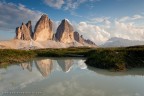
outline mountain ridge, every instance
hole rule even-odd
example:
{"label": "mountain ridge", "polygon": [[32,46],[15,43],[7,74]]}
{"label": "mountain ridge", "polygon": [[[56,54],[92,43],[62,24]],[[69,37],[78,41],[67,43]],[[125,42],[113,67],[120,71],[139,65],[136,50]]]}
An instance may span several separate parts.
{"label": "mountain ridge", "polygon": [[118,37],[113,37],[108,40],[102,45],[100,46],[103,47],[124,47],[133,46],[140,45],[144,45],[144,41],[135,40],[131,40]]}
{"label": "mountain ridge", "polygon": [[[32,29],[33,25],[32,27],[31,21],[29,21],[25,24],[24,22],[20,27],[17,27],[15,32],[16,34],[14,39],[13,40],[5,41],[0,41],[0,46],[2,46],[1,49],[3,48],[4,49],[31,49],[48,48],[60,48],[77,47],[97,47],[97,46],[94,42],[89,39],[85,39],[77,32],[79,34],[74,35],[75,33],[75,31],[69,20],[65,19],[62,20],[60,25],[57,28],[57,30],[55,34],[53,31],[53,24],[52,20],[47,16],[49,15],[43,14],[37,22],[35,26],[34,27],[34,32]],[[77,39],[75,38],[79,38],[79,40]]]}

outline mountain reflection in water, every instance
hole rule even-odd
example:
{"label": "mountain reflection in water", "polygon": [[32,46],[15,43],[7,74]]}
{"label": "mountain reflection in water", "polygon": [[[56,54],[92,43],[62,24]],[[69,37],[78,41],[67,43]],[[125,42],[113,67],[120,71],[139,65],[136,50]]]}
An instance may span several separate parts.
{"label": "mountain reflection in water", "polygon": [[[86,66],[84,58],[36,58],[28,62],[22,63],[19,65],[12,65],[7,67],[6,69],[2,68],[0,70],[0,96],[89,96],[87,95],[94,96],[144,96],[144,90],[143,92],[144,87],[143,83],[144,79],[144,69],[135,69],[129,70],[125,72],[111,72],[107,70],[103,70],[87,66]],[[9,93],[16,92],[30,92],[35,93],[33,94],[3,94],[3,92],[11,92]],[[43,93],[38,94],[34,94],[41,91]]]}
{"label": "mountain reflection in water", "polygon": [[[49,76],[54,68],[53,62],[56,61],[58,66],[60,67],[62,71],[67,73],[68,72],[72,69],[72,66],[75,65],[73,64],[78,62],[74,62],[74,59],[68,58],[64,58],[60,59],[36,59],[32,61],[25,63],[21,63],[20,65],[24,71],[24,69],[26,69],[31,72],[32,72],[32,68],[33,64],[35,65],[37,69],[41,74],[44,78],[45,77]],[[81,69],[85,69],[87,68],[85,62],[84,64],[84,60],[80,60],[78,63],[78,67]]]}
{"label": "mountain reflection in water", "polygon": [[42,75],[42,76],[46,77],[47,76],[51,73],[53,67],[53,63],[51,59],[46,59],[44,60],[39,60],[35,61],[35,64],[37,68]]}

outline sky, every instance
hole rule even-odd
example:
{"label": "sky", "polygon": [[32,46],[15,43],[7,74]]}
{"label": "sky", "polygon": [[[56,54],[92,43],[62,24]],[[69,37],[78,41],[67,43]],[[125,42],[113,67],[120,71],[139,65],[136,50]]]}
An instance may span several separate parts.
{"label": "sky", "polygon": [[144,0],[0,0],[0,40],[7,40],[11,39],[15,37],[15,28],[21,25],[22,22],[27,23],[27,21],[31,20],[32,22],[33,28],[38,20],[41,16],[43,14],[47,14],[49,18],[53,21],[54,31],[54,33],[57,27],[63,19],[68,19],[73,26],[75,30],[79,32],[84,38],[89,39],[90,39],[99,45],[102,44],[112,37],[118,37],[131,40],[137,40],[144,41]]}

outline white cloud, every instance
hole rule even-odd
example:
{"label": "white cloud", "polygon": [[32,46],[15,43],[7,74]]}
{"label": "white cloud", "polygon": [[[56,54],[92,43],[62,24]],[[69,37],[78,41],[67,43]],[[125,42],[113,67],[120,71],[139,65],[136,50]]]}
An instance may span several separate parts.
{"label": "white cloud", "polygon": [[[132,21],[138,19],[144,19],[143,16],[139,15],[134,15],[133,17],[132,15],[130,19],[129,17],[131,16],[127,17],[126,15],[124,19],[123,17],[123,20],[109,20],[109,18],[108,17],[94,18],[90,20],[85,22],[81,22],[75,26],[77,30],[78,31],[86,38],[88,38],[95,42],[95,43],[99,45],[100,44],[104,43],[107,40],[113,37],[118,37],[131,40],[138,40],[143,41],[144,39],[144,27],[140,27],[143,26],[144,26],[144,25],[138,25],[136,21]],[[127,20],[129,19],[129,22],[126,22],[126,20]]]}
{"label": "white cloud", "polygon": [[42,13],[39,11],[32,10],[27,8],[23,5],[21,4],[17,5],[13,3],[0,2],[0,19],[1,17],[0,24],[0,30],[12,30],[14,31],[17,26],[21,25],[22,22],[26,22],[25,23],[29,20],[31,20],[34,25],[36,22],[40,17]]}
{"label": "white cloud", "polygon": [[[77,31],[87,39],[91,39],[93,41],[98,45],[104,43],[104,42],[112,37],[119,37],[132,40],[144,40],[144,26],[142,22],[140,26],[138,22],[137,24],[137,20],[141,20],[140,21],[144,20],[144,18],[143,14],[138,14],[136,15],[130,16],[126,16],[119,19],[113,20],[109,17],[105,17],[93,18],[88,21],[86,21],[78,23],[73,23],[74,26],[76,30]],[[25,23],[29,20],[31,20],[33,25],[35,25],[42,13],[42,12],[37,11],[29,9],[25,6],[21,4],[17,5],[12,3],[0,2],[0,31],[11,31],[15,32],[15,28],[18,26],[20,26],[22,22],[26,22]],[[79,3],[74,6],[76,7],[67,7],[70,8],[75,8],[77,7],[84,2],[86,2],[89,0],[82,0],[78,1],[78,0],[75,2]],[[56,29],[58,26],[60,22],[58,21],[59,22],[54,22],[54,31],[56,31]],[[74,1],[71,0],[67,0],[67,2],[74,2]],[[67,5],[60,3],[62,4],[60,8],[65,5],[65,6]],[[79,16],[75,13],[72,14]],[[2,38],[4,35],[0,37]],[[66,2],[65,0],[64,4]],[[4,34],[3,32],[2,34]]]}
{"label": "white cloud", "polygon": [[81,34],[86,38],[91,40],[95,42],[96,44],[100,44],[103,43],[110,38],[110,36],[109,32],[108,32],[102,28],[98,26],[86,23],[87,22],[81,22],[77,25],[77,29],[80,33]]}
{"label": "white cloud", "polygon": [[93,18],[89,20],[92,22],[99,23],[104,22],[108,22],[106,21],[111,22],[109,21],[110,17],[100,17],[98,18]]}
{"label": "white cloud", "polygon": [[120,22],[130,21],[133,20],[144,19],[144,16],[140,15],[136,14],[138,15],[134,15],[130,17],[131,16],[126,16],[119,19]]}
{"label": "white cloud", "polygon": [[[63,80],[62,82],[60,81],[48,86],[48,87],[45,88],[45,90],[42,90],[48,94],[53,94],[50,96],[64,96],[66,94],[68,96],[74,95],[75,96],[89,96],[87,95],[94,96],[106,96],[106,92],[103,92],[105,91],[98,89],[93,88],[95,87],[83,87],[83,84],[82,85],[79,81],[78,83],[79,79],[80,78],[74,77],[75,78],[71,78],[70,80]],[[86,90],[89,88],[91,90]],[[82,83],[85,83],[84,80]]]}
{"label": "white cloud", "polygon": [[85,18],[85,17],[80,15],[74,11],[70,11],[70,14],[77,17]]}
{"label": "white cloud", "polygon": [[44,0],[44,1],[48,6],[53,7],[59,9],[64,8],[64,10],[73,10],[77,9],[80,5],[86,2],[90,2],[101,1],[99,0]]}
{"label": "white cloud", "polygon": [[64,2],[65,4],[64,0],[44,0],[45,3],[51,7],[53,7],[59,9],[63,6]]}
{"label": "white cloud", "polygon": [[74,9],[75,9],[81,4],[89,0],[75,0],[77,1],[71,0],[67,0],[66,3],[65,10]]}
{"label": "white cloud", "polygon": [[105,28],[109,28],[111,25],[110,17],[95,17],[97,18],[93,18],[88,21],[87,22],[91,24],[100,24],[101,26],[101,27]]}
{"label": "white cloud", "polygon": [[138,27],[133,23],[126,23],[122,22],[124,23],[117,21],[115,21],[115,25],[113,30],[111,31],[114,31],[112,35],[116,37],[119,37],[132,40],[144,40],[144,28],[140,27]]}
{"label": "white cloud", "polygon": [[144,16],[140,15],[135,15],[131,18],[135,20],[136,19],[140,19],[144,18]]}

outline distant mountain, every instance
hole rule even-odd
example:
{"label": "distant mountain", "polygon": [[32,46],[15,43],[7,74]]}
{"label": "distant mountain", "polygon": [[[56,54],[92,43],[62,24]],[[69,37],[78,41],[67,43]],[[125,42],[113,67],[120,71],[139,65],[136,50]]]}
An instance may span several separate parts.
{"label": "distant mountain", "polygon": [[107,42],[100,46],[103,47],[124,47],[131,46],[140,45],[144,45],[144,41],[132,40],[125,39],[116,37],[112,37],[114,38],[109,39]]}

